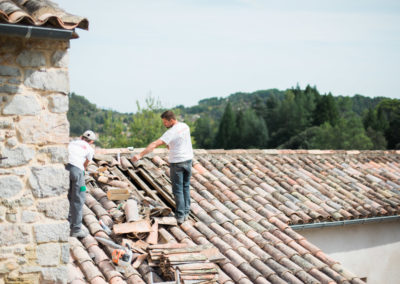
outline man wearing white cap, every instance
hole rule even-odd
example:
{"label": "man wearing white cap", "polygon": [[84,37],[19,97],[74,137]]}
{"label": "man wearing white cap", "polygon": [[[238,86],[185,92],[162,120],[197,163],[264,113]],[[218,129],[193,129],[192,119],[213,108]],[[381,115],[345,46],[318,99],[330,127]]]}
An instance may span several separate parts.
{"label": "man wearing white cap", "polygon": [[66,167],[70,174],[70,186],[68,194],[68,199],[70,204],[68,220],[70,221],[71,236],[81,238],[85,237],[88,233],[81,229],[82,221],[82,210],[86,195],[84,172],[87,166],[92,159],[94,154],[94,150],[91,145],[96,140],[96,136],[94,132],[90,130],[86,130],[79,139],[70,142],[68,146],[69,162]]}

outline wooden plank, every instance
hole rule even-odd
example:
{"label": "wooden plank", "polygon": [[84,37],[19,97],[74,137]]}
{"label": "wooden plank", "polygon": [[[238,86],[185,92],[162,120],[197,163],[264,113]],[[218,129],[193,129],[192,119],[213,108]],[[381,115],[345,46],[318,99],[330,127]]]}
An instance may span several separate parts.
{"label": "wooden plank", "polygon": [[115,234],[136,233],[144,233],[152,231],[150,223],[148,220],[141,220],[139,221],[127,223],[115,224],[114,223],[113,230]]}
{"label": "wooden plank", "polygon": [[206,261],[207,259],[208,258],[204,255],[200,253],[181,253],[177,254],[172,254],[164,255],[165,258],[172,264],[180,262],[187,262]]}
{"label": "wooden plank", "polygon": [[129,171],[127,171],[130,177],[139,185],[141,189],[145,191],[149,196],[155,200],[156,200],[162,204],[164,204],[158,196],[157,197],[156,191],[153,190],[148,187],[134,171],[130,169],[127,170]]}
{"label": "wooden plank", "polygon": [[176,207],[175,202],[171,195],[170,195],[163,190],[162,188],[157,185],[154,181],[143,169],[139,169],[139,171],[144,178],[155,188],[157,192],[165,198],[171,206],[175,208]]}
{"label": "wooden plank", "polygon": [[190,246],[189,244],[185,243],[164,243],[166,244],[161,244],[151,245],[150,244],[149,249],[162,249],[179,248],[184,248]]}
{"label": "wooden plank", "polygon": [[207,245],[202,245],[194,246],[183,248],[175,248],[167,249],[163,250],[163,253],[168,254],[184,253],[199,252],[206,250],[216,248],[218,253],[219,252],[217,248],[214,245],[210,244],[205,244]]}
{"label": "wooden plank", "polygon": [[115,167],[109,170],[113,173],[113,174],[117,176],[123,181],[127,183],[128,183],[130,191],[138,200],[142,200],[143,198],[142,194],[139,191],[131,181],[123,174],[119,168]]}
{"label": "wooden plank", "polygon": [[194,263],[192,264],[184,264],[176,266],[182,271],[187,270],[210,269],[214,269],[218,267],[213,263]]}
{"label": "wooden plank", "polygon": [[[218,270],[214,267],[215,268],[207,269],[200,269],[202,268],[191,270],[180,270],[182,275],[186,275],[190,274],[193,275],[210,274],[217,274],[218,272]],[[203,263],[199,263],[200,266]]]}
{"label": "wooden plank", "polygon": [[124,188],[118,188],[108,187],[107,193],[108,192],[120,194],[129,194],[129,190]]}
{"label": "wooden plank", "polygon": [[216,275],[214,274],[207,274],[203,275],[182,275],[180,276],[182,280],[211,280],[216,279]]}
{"label": "wooden plank", "polygon": [[110,200],[125,200],[129,199],[130,195],[129,191],[128,189],[116,188],[109,188],[107,192],[107,198]]}
{"label": "wooden plank", "polygon": [[121,201],[122,200],[126,200],[130,198],[130,194],[108,194],[107,196],[109,200],[117,200]]}

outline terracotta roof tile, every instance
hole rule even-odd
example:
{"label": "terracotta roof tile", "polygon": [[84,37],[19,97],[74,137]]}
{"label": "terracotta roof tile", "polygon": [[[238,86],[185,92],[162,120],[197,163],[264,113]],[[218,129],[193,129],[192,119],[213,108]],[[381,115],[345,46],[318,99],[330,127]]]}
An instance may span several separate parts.
{"label": "terracotta roof tile", "polygon": [[[195,222],[187,221],[180,227],[159,227],[159,238],[161,242],[196,244],[212,244],[225,256],[220,264],[220,280],[227,283],[335,283],[357,283],[361,281],[292,229],[288,225],[324,221],[361,218],[365,216],[378,216],[398,213],[400,209],[399,157],[391,151],[376,159],[365,152],[325,151],[275,151],[278,155],[265,151],[219,151],[200,151],[201,155],[194,160],[191,193],[192,200],[191,217]],[[108,237],[99,224],[99,219],[110,226],[124,220],[124,214],[118,207],[121,202],[109,201],[105,193],[107,185],[91,180],[90,196],[87,200],[84,221],[92,234]],[[146,158],[141,163],[137,176],[152,186],[156,200],[173,208],[174,204],[165,152],[159,151],[150,160]],[[99,254],[103,268],[102,274],[92,278],[96,281],[107,279],[123,279],[110,268],[105,257],[109,251],[100,252],[95,240],[81,240],[92,254]],[[131,185],[130,176],[113,165],[115,158],[104,164],[109,173],[128,183],[130,189],[138,196],[145,196],[147,192],[136,183]],[[133,276],[142,281],[150,276],[149,263],[145,262]],[[88,259],[82,263],[94,263]],[[121,168],[130,168],[125,163]]]}
{"label": "terracotta roof tile", "polygon": [[[203,236],[197,232],[195,230],[190,222],[185,222],[185,227],[184,231],[177,227],[173,227],[170,229],[172,234],[179,242],[183,243],[187,243],[192,245],[194,244],[192,240],[198,240],[196,239]],[[183,224],[182,227],[183,229]]]}
{"label": "terracotta roof tile", "polygon": [[295,241],[291,241],[287,243],[287,245],[294,249],[297,253],[301,255],[301,256],[306,254],[310,252]]}
{"label": "terracotta roof tile", "polygon": [[12,24],[20,23],[20,24],[40,26],[45,25],[63,29],[73,29],[77,27],[83,29],[88,29],[88,20],[85,18],[73,15],[66,12],[55,3],[48,0],[39,1],[35,0],[20,1],[14,0],[6,0],[0,2],[0,22],[4,22]]}
{"label": "terracotta roof tile", "polygon": [[348,282],[345,278],[329,267],[328,266],[324,266],[326,267],[321,268],[321,272],[322,271],[332,279],[336,281],[336,283],[344,283]]}
{"label": "terracotta roof tile", "polygon": [[230,262],[227,262],[223,264],[222,267],[227,274],[237,283],[242,280],[245,281],[249,281],[246,283],[252,283],[248,279],[245,274]]}
{"label": "terracotta roof tile", "polygon": [[318,280],[323,283],[327,283],[332,284],[336,283],[335,281],[320,271],[314,268],[312,269],[308,272]]}

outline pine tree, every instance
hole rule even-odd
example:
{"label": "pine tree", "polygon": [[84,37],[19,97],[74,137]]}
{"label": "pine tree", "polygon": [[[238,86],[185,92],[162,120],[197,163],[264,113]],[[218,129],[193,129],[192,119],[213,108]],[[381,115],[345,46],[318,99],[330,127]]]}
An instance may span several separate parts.
{"label": "pine tree", "polygon": [[235,147],[235,143],[234,139],[236,130],[236,121],[235,114],[232,109],[230,102],[229,101],[227,105],[226,106],[221,120],[219,126],[215,141],[215,148],[231,149]]}
{"label": "pine tree", "polygon": [[327,95],[321,96],[317,102],[313,117],[313,125],[317,126],[326,123],[324,122],[329,122],[330,124],[334,126],[338,122],[339,116],[338,106],[333,97],[330,93]]}
{"label": "pine tree", "polygon": [[377,109],[377,118],[378,124],[376,127],[383,131],[388,144],[388,149],[396,149],[400,148],[400,100],[396,99],[384,99],[378,104]]}
{"label": "pine tree", "polygon": [[209,116],[205,114],[205,116],[198,118],[195,122],[194,126],[194,130],[192,134],[196,142],[197,147],[200,148],[207,149],[211,149],[213,145],[214,137],[215,136],[212,122]]}
{"label": "pine tree", "polygon": [[268,142],[268,130],[266,125],[264,119],[258,116],[255,111],[251,109],[247,109],[243,114],[243,118],[242,127],[238,126],[238,132],[241,135],[240,140],[243,148],[256,148],[260,149],[265,148]]}

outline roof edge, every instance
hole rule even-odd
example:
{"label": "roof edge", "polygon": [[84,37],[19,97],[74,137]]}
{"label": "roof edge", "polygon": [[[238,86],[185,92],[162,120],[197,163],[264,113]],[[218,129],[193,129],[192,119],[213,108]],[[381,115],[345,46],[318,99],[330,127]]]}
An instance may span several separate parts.
{"label": "roof edge", "polygon": [[[193,149],[195,155],[220,154],[225,154],[229,155],[240,154],[253,154],[276,155],[280,155],[284,154],[293,155],[336,155],[366,155],[364,154],[375,155],[400,154],[400,150],[301,150],[279,149],[235,149],[231,150],[217,149]],[[125,148],[97,148],[96,152],[100,154],[113,154],[136,153],[140,152],[145,148],[137,148],[133,149]],[[169,151],[165,148],[158,148],[153,151],[154,154],[165,154]]]}
{"label": "roof edge", "polygon": [[62,39],[67,40],[77,37],[77,34],[72,30],[68,30],[56,28],[41,27],[11,24],[0,23],[0,35],[4,35],[13,36],[23,37],[27,39],[32,38],[58,39]]}
{"label": "roof edge", "polygon": [[292,229],[297,231],[301,230],[317,228],[333,227],[342,226],[361,224],[372,223],[376,223],[394,221],[399,221],[400,219],[400,215],[393,215],[391,216],[384,216],[365,218],[361,219],[357,219],[338,221],[325,222],[313,223],[303,224],[289,225]]}

